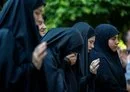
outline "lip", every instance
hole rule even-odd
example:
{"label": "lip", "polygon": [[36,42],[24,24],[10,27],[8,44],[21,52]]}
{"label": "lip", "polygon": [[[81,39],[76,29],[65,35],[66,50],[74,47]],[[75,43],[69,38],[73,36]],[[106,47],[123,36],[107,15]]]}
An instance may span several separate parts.
{"label": "lip", "polygon": [[92,51],[90,50],[92,49],[88,49],[88,52]]}

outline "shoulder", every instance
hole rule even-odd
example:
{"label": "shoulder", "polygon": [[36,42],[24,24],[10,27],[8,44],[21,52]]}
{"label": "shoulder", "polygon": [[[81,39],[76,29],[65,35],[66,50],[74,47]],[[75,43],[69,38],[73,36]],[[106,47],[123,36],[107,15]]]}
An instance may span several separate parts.
{"label": "shoulder", "polygon": [[97,51],[93,49],[91,52],[90,50],[89,57],[90,60],[94,60],[100,58],[101,60],[101,58],[105,59],[104,55],[100,52]]}

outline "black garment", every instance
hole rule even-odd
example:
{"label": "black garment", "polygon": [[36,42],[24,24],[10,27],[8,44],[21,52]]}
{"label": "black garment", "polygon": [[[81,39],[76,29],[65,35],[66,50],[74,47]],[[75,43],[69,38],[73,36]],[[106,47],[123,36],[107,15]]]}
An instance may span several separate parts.
{"label": "black garment", "polygon": [[76,64],[72,65],[68,62],[71,62],[65,57],[64,61],[62,62],[65,62],[65,66],[63,66],[64,70],[65,81],[67,90],[67,92],[78,92],[79,88],[79,83],[78,74],[79,76],[78,69],[79,69],[78,64],[79,61],[77,59]]}
{"label": "black garment", "polygon": [[[13,64],[13,60],[12,62],[14,47],[14,41],[12,33],[7,29],[0,29],[0,92],[9,92],[9,78],[10,80]],[[9,55],[10,57],[10,58],[8,57]]]}
{"label": "black garment", "polygon": [[[79,32],[74,29],[68,28],[56,28],[51,30],[47,33],[45,35],[42,40],[42,42],[45,41],[47,41],[48,46],[47,51],[48,53],[44,60],[44,67],[46,77],[47,81],[48,87],[49,92],[70,92],[70,89],[66,87],[69,86],[66,83],[65,76],[64,67],[66,63],[65,61],[64,63],[64,57],[73,52],[79,53],[82,48],[82,44],[83,44],[82,38]],[[77,86],[71,85],[73,90],[73,92],[77,92]],[[75,81],[76,85],[78,84],[76,80]],[[72,76],[70,78],[74,77],[76,76]]]}
{"label": "black garment", "polygon": [[95,30],[96,35],[95,46],[95,47],[90,54],[90,59],[93,60],[99,58],[100,60],[100,64],[99,69],[98,69],[96,78],[95,83],[95,92],[126,92],[126,85],[123,69],[117,52],[113,52],[109,47],[108,44],[108,40],[112,37],[119,34],[118,30],[113,26],[108,24],[102,24],[98,26],[97,26]]}
{"label": "black garment", "polygon": [[94,77],[93,76],[89,71],[89,66],[91,62],[89,61],[88,56],[88,39],[96,35],[95,34],[95,33],[93,28],[88,24],[84,22],[78,22],[80,23],[76,23],[73,27],[74,28],[78,29],[78,30],[81,34],[83,38],[84,42],[84,45],[82,51],[80,53],[80,69],[81,73],[80,78],[81,76],[80,83],[80,92],[90,92],[90,90],[93,90],[93,85],[91,84],[93,80]]}
{"label": "black garment", "polygon": [[[2,28],[8,29],[14,40],[15,41],[12,41],[10,39],[10,43],[5,43],[7,44],[5,48],[9,46],[8,45],[12,44],[15,46],[11,51],[12,51],[11,55],[7,55],[8,59],[10,59],[9,63],[14,63],[12,75],[10,81],[10,86],[8,86],[12,89],[9,91],[16,92],[29,92],[29,91],[33,92],[34,90],[37,92],[35,89],[37,78],[37,73],[35,74],[32,73],[35,71],[36,71],[31,62],[32,62],[32,53],[34,49],[38,44],[40,41],[39,33],[37,28],[36,27],[35,22],[33,16],[33,10],[45,3],[44,0],[7,0],[2,9],[0,13],[0,29],[4,29]],[[2,59],[0,59],[0,62],[3,62]],[[5,49],[3,49],[2,53],[3,52],[4,52]],[[32,74],[36,76],[34,76],[32,78]],[[15,43],[13,44],[12,42],[13,42]]]}

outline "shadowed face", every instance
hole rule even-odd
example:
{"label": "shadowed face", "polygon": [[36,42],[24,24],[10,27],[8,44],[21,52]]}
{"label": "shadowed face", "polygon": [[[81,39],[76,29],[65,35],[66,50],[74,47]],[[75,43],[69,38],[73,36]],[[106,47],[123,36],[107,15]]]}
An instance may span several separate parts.
{"label": "shadowed face", "polygon": [[118,45],[119,44],[118,35],[117,35],[113,37],[112,37],[108,40],[108,44],[110,48],[113,52],[117,51]]}
{"label": "shadowed face", "polygon": [[88,39],[88,52],[89,52],[94,48],[95,36],[94,36]]}
{"label": "shadowed face", "polygon": [[44,36],[45,32],[46,26],[44,22],[44,20],[42,14],[42,6],[34,10],[34,13],[33,13],[36,25],[38,26],[40,35],[43,36]]}

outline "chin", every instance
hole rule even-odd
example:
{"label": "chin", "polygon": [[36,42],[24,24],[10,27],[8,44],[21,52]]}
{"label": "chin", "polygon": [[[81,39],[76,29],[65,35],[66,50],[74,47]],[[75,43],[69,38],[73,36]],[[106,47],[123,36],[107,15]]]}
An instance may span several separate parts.
{"label": "chin", "polygon": [[118,50],[116,49],[111,50],[114,52],[115,52]]}

